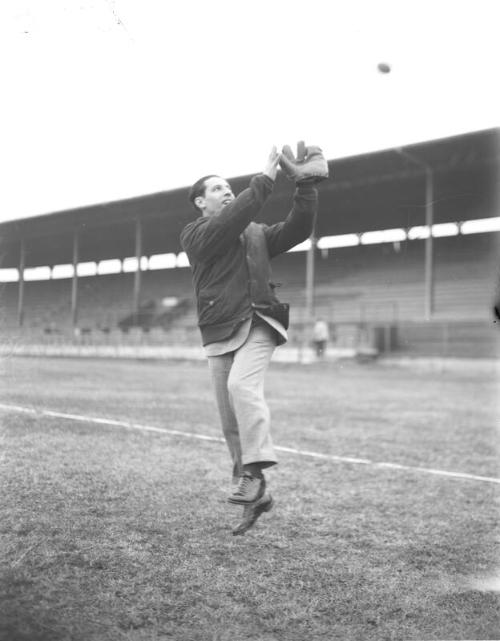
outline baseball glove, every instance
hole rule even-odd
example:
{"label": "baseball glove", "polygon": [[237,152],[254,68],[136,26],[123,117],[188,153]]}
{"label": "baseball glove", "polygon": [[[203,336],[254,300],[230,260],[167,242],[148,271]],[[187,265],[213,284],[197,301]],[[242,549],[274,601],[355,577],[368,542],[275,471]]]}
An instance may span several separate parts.
{"label": "baseball glove", "polygon": [[289,145],[283,147],[280,159],[280,166],[286,174],[289,179],[294,181],[299,184],[305,184],[316,183],[321,181],[327,179],[329,175],[327,162],[320,147],[316,146],[312,146],[306,147],[304,141],[297,142],[297,156],[296,159]]}

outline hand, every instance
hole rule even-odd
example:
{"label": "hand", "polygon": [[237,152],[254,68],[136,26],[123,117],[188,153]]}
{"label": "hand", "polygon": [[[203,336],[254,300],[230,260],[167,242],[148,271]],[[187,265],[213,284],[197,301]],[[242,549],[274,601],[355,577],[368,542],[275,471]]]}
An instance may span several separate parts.
{"label": "hand", "polygon": [[277,147],[273,146],[266,163],[263,173],[269,177],[274,181],[276,178],[279,162],[282,155],[277,151]]}
{"label": "hand", "polygon": [[286,144],[283,148],[280,160],[281,167],[289,179],[294,181],[298,184],[314,184],[323,180],[327,179],[329,175],[327,162],[320,147],[316,146],[306,146],[302,140],[297,143],[297,157],[295,157],[290,147]]}

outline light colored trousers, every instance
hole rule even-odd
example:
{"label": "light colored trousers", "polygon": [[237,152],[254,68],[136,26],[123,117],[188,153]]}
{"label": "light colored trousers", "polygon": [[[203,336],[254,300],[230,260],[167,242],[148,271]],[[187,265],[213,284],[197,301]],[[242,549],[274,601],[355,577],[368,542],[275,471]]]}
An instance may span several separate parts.
{"label": "light colored trousers", "polygon": [[242,474],[242,465],[257,462],[263,463],[262,467],[268,467],[277,463],[270,432],[270,412],[264,397],[264,382],[265,374],[276,345],[275,331],[268,326],[260,324],[251,328],[248,336],[243,345],[234,351],[217,356],[208,356],[208,362],[214,386],[216,399],[224,434],[233,463],[233,482]]}

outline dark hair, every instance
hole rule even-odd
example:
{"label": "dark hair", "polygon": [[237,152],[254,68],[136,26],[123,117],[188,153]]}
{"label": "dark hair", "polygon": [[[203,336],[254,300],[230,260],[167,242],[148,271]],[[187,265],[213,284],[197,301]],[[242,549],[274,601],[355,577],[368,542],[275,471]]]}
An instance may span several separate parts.
{"label": "dark hair", "polygon": [[196,181],[192,186],[189,192],[188,198],[191,203],[196,211],[201,211],[199,207],[195,203],[195,199],[199,196],[204,196],[206,189],[205,181],[213,177],[219,177],[215,174],[214,174],[204,176]]}

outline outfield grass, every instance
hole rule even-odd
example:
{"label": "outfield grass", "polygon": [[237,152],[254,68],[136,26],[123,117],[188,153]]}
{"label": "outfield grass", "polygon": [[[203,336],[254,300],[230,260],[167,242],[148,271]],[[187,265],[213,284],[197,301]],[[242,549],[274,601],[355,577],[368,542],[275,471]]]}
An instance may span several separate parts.
{"label": "outfield grass", "polygon": [[[498,485],[364,465],[337,463],[281,453],[279,466],[268,476],[277,507],[242,538],[230,535],[241,509],[225,504],[230,468],[224,444],[55,418],[1,411],[2,429],[0,635],[2,641],[157,639],[200,641],[259,640],[500,639],[499,593],[478,589],[476,580],[498,574]],[[272,364],[267,384],[276,444],[325,453],[498,477],[497,382],[487,376],[385,369],[378,366],[320,364],[301,367]],[[59,359],[12,359],[1,363],[1,403],[118,419],[201,434],[220,436],[205,363],[125,362]]]}

